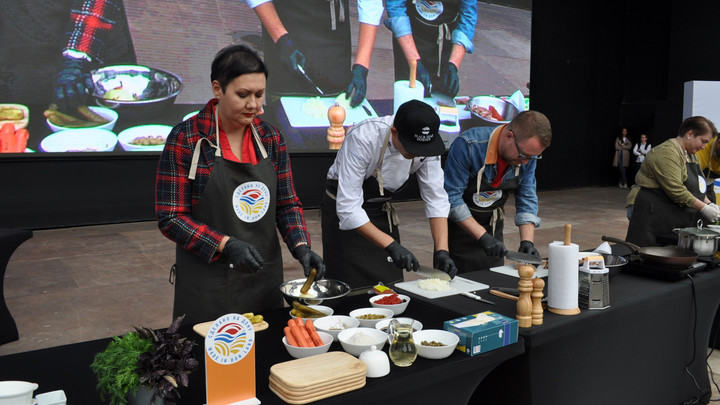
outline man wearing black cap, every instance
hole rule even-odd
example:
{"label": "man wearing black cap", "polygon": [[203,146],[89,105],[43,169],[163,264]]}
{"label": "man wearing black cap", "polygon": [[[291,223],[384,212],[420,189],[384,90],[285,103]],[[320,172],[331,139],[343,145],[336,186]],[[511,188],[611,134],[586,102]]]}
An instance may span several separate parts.
{"label": "man wearing black cap", "polygon": [[438,132],[440,121],[432,107],[420,101],[412,100],[401,105],[395,115],[368,119],[352,127],[328,172],[322,211],[323,252],[326,269],[326,277],[347,282],[354,291],[364,291],[380,282],[390,285],[403,280],[402,268],[413,272],[420,266],[414,255],[400,244],[397,216],[391,202],[394,193],[402,189],[411,174],[416,174],[434,242],[433,267],[445,271],[453,277],[457,270],[448,252],[447,235],[447,218],[450,208],[447,195],[443,187],[443,173],[439,155],[446,150]]}

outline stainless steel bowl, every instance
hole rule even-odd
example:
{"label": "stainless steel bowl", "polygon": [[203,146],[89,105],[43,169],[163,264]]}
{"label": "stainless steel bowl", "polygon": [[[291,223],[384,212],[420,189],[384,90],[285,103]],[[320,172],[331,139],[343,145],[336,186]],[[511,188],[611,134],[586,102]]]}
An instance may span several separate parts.
{"label": "stainless steel bowl", "polygon": [[[152,112],[174,103],[175,99],[182,89],[183,83],[180,77],[170,72],[139,65],[115,65],[101,68],[93,71],[92,76],[94,87],[92,95],[98,105],[120,110],[139,111],[148,112],[148,108]],[[109,94],[112,90],[116,94]]]}
{"label": "stainless steel bowl", "polygon": [[306,280],[303,278],[284,282],[279,288],[286,302],[292,306],[292,301],[297,301],[307,305],[315,305],[320,304],[335,308],[338,302],[350,292],[350,287],[348,284],[338,280],[324,279],[318,280],[314,282],[308,293],[301,296],[300,290]]}
{"label": "stainless steel bowl", "polygon": [[[502,124],[510,122],[519,112],[517,108],[511,103],[503,99],[497,97],[484,95],[485,96],[476,96],[469,100],[467,107],[471,112],[471,114],[485,122],[492,124]],[[483,117],[473,109],[477,107],[481,107],[489,110],[490,106],[494,107],[503,118],[501,121],[490,119]]]}

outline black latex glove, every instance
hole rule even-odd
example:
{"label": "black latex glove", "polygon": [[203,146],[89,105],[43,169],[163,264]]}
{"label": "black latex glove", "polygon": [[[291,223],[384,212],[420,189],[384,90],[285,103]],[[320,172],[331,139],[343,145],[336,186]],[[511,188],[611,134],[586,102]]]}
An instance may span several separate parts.
{"label": "black latex glove", "polygon": [[87,105],[87,95],[93,88],[93,82],[90,73],[91,67],[91,63],[84,59],[77,59],[64,56],[63,60],[62,69],[55,75],[55,101],[60,111],[73,115],[77,115],[77,107],[83,105]]}
{"label": "black latex glove", "polygon": [[389,254],[394,264],[398,267],[407,271],[416,271],[419,267],[419,263],[415,256],[408,250],[401,245],[397,241],[394,241],[384,249],[389,253]]}
{"label": "black latex glove", "polygon": [[432,85],[431,76],[420,60],[417,60],[416,79],[422,83],[424,87],[424,97],[429,97],[432,89]]}
{"label": "black latex glove", "polygon": [[229,260],[231,267],[237,270],[249,272],[256,272],[262,268],[263,263],[263,259],[257,249],[252,245],[248,243],[232,237],[226,242],[223,253]]}
{"label": "black latex glove", "polygon": [[459,83],[457,67],[452,63],[447,63],[444,68],[442,72],[443,93],[451,97],[455,97],[459,90]]}
{"label": "black latex glove", "polygon": [[487,232],[480,237],[478,241],[481,247],[486,254],[486,255],[491,256],[504,257],[507,251],[507,250],[503,243],[499,240],[495,238]]}
{"label": "black latex glove", "polygon": [[352,77],[351,82],[347,88],[346,93],[346,100],[352,95],[350,102],[350,107],[356,107],[361,104],[366,95],[367,87],[367,78],[368,70],[363,66],[358,64],[354,64],[351,69],[351,75]]}
{"label": "black latex glove", "polygon": [[306,60],[304,55],[296,47],[289,33],[286,33],[277,40],[276,45],[281,62],[288,69],[299,73],[298,65],[304,69]]}
{"label": "black latex glove", "polygon": [[434,252],[433,259],[433,267],[446,273],[452,278],[450,279],[454,278],[458,271],[458,270],[454,262],[450,257],[448,250],[439,250]]}
{"label": "black latex glove", "polygon": [[518,252],[523,253],[530,254],[539,258],[540,254],[538,250],[534,247],[534,243],[530,241],[526,240],[522,240],[524,241],[521,241],[520,246],[518,250]]}
{"label": "black latex glove", "polygon": [[300,244],[292,252],[293,257],[297,259],[302,266],[306,277],[309,275],[311,269],[315,268],[317,272],[316,279],[322,279],[325,274],[325,266],[322,258],[311,250],[309,246],[305,244]]}

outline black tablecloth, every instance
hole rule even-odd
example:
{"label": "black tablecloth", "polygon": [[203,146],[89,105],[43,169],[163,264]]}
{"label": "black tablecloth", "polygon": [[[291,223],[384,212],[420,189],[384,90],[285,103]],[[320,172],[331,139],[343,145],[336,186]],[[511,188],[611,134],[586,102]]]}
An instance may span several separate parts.
{"label": "black tablecloth", "polygon": [[[694,275],[695,295],[689,278],[673,282],[642,277],[622,272],[610,281],[610,307],[603,310],[584,310],[577,316],[563,316],[544,311],[544,324],[519,330],[527,349],[525,354],[501,364],[484,379],[473,398],[473,403],[500,405],[507,404],[560,405],[564,404],[605,405],[637,404],[674,405],[701,395],[701,391],[710,389],[705,363],[706,350],[711,327],[720,299],[720,269],[711,269]],[[479,294],[497,305],[484,304],[462,296],[454,296],[432,300],[433,304],[460,313],[469,314],[489,310],[513,317],[516,313],[515,302],[494,296],[485,291]],[[489,271],[478,271],[461,276],[493,286],[516,287],[518,279]],[[694,330],[693,296],[697,301],[697,325]],[[684,369],[689,362],[688,370],[698,382],[699,391]]]}
{"label": "black tablecloth", "polygon": [[[483,378],[499,364],[524,352],[524,346],[521,340],[517,343],[472,358],[456,350],[448,359],[436,360],[419,359],[409,368],[400,368],[392,365],[390,375],[380,378],[368,378],[364,388],[315,402],[319,404],[360,404],[364,405],[387,401],[400,403],[435,404],[447,403],[465,404]],[[70,403],[83,405],[102,403],[95,389],[96,380],[89,366],[95,354],[106,348],[109,338],[0,357],[0,380],[24,380],[39,383],[38,393],[61,389],[65,391]],[[285,403],[268,389],[269,370],[272,365],[292,359],[281,342],[282,330],[290,316],[288,307],[263,314],[270,325],[269,329],[256,333],[256,366],[257,396],[264,405]],[[181,404],[203,404],[205,399],[204,368],[204,358],[201,347],[202,339],[191,330],[191,325],[183,325],[182,332],[185,336],[192,336],[199,344],[194,355],[201,361],[200,369],[190,376],[190,387],[181,391]],[[441,329],[443,321],[455,318],[455,313],[420,301],[412,301],[403,315],[413,317],[421,321],[426,329]],[[363,295],[346,298],[335,311],[339,314],[347,314],[352,309],[369,306],[368,297]],[[340,343],[332,343],[330,350],[342,350]]]}
{"label": "black tablecloth", "polygon": [[0,229],[0,344],[11,342],[18,339],[18,332],[16,324],[6,305],[4,294],[4,279],[7,265],[14,251],[25,241],[33,237],[33,232],[29,230],[13,229]]}

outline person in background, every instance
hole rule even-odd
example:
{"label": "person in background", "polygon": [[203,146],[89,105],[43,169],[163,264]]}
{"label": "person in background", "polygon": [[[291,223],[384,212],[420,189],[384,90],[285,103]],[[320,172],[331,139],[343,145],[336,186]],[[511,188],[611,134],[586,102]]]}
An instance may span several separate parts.
{"label": "person in background", "polygon": [[312,251],[301,204],[295,192],[289,158],[284,141],[279,131],[257,117],[262,105],[268,71],[256,53],[243,44],[223,48],[214,58],[211,68],[211,85],[214,96],[197,115],[175,126],[168,137],[159,162],[156,184],[156,212],[159,230],[176,244],[176,262],[171,271],[175,286],[173,318],[186,313],[186,321],[192,323],[213,320],[226,313],[260,312],[282,306],[282,297],[278,287],[283,281],[283,266],[276,228],[295,258],[301,263],[306,275],[315,267],[320,279],[324,274],[324,262]]}
{"label": "person in background", "polygon": [[612,165],[619,168],[619,179],[618,188],[627,188],[627,169],[630,164],[630,151],[633,146],[628,137],[626,128],[622,128],[621,136],[616,138],[615,143],[615,152]]}
{"label": "person in background", "polygon": [[651,145],[648,141],[648,136],[644,133],[640,135],[640,142],[636,143],[633,148],[633,155],[635,155],[635,159],[631,167],[631,179],[635,176],[639,170],[641,165],[650,149],[651,149]]}
{"label": "person in background", "polygon": [[707,223],[715,223],[720,217],[720,208],[709,200],[706,195],[706,185],[696,155],[718,133],[715,125],[705,117],[696,116],[685,119],[680,126],[678,135],[651,149],[635,178],[636,184],[630,191],[627,201],[632,209],[626,240],[639,246],[662,246],[668,240],[678,238],[672,229],[694,226],[700,217]]}
{"label": "person in background", "polygon": [[450,201],[449,241],[451,256],[458,266],[460,272],[468,272],[502,265],[504,256],[507,250],[503,243],[504,207],[510,192],[514,192],[516,205],[515,224],[519,227],[520,241],[519,252],[540,256],[534,245],[534,231],[541,223],[538,213],[535,172],[538,160],[542,158],[542,152],[550,145],[552,136],[550,121],[540,112],[530,110],[519,113],[509,124],[493,127],[476,127],[463,132],[451,145],[445,165],[445,177],[444,186]]}
{"label": "person in background", "polygon": [[[319,96],[318,88],[326,95],[337,95],[344,91],[352,107],[360,105],[365,98],[367,87],[367,77],[377,30],[384,9],[381,0],[358,0],[359,36],[355,59],[351,66],[352,50],[348,0],[314,0],[308,1],[286,0],[245,0],[255,12],[263,24],[263,43],[265,61],[274,68],[273,79],[268,81],[268,96],[288,95]],[[304,76],[313,81],[312,85]]]}
{"label": "person in background", "polygon": [[395,72],[395,80],[408,80],[410,61],[417,61],[417,79],[424,85],[425,97],[429,97],[432,90],[451,97],[457,96],[460,85],[458,73],[465,55],[474,51],[473,38],[477,22],[477,2],[472,0],[442,1],[387,0],[386,5],[388,18],[383,23],[393,32],[393,49]]}
{"label": "person in background", "polygon": [[413,271],[420,267],[416,256],[400,244],[397,214],[392,204],[393,196],[403,188],[411,174],[416,175],[434,243],[433,267],[454,276],[458,270],[448,252],[447,230],[448,198],[443,186],[443,174],[440,157],[445,148],[439,133],[440,118],[429,105],[417,100],[411,100],[401,105],[395,115],[367,119],[352,127],[327,174],[326,189],[322,204],[322,238],[328,277],[347,282],[354,291],[363,293],[379,282],[390,285],[403,280],[402,269]]}

